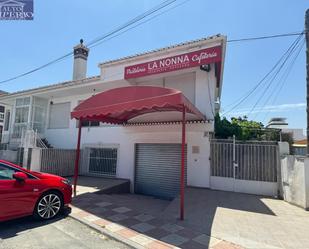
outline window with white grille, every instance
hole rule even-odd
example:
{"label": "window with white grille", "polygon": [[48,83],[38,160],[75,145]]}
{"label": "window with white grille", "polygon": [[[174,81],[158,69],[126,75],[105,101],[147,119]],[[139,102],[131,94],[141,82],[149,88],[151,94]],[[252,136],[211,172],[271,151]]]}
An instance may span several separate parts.
{"label": "window with white grille", "polygon": [[112,176],[116,176],[117,158],[117,148],[88,148],[90,149],[89,154],[89,173],[99,174],[103,175]]}

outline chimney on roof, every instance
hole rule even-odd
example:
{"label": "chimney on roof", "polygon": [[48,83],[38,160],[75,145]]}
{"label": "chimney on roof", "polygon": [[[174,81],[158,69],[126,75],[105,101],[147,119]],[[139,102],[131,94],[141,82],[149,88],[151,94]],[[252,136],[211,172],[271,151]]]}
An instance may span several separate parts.
{"label": "chimney on roof", "polygon": [[89,52],[89,49],[85,46],[83,44],[83,39],[81,39],[79,44],[78,45],[74,47],[74,57],[73,76],[73,80],[79,80],[84,79],[86,78],[87,68],[87,60]]}

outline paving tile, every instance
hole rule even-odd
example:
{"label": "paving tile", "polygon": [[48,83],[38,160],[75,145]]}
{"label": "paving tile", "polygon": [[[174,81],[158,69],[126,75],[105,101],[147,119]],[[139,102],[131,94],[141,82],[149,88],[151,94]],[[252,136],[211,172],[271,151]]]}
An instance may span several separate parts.
{"label": "paving tile", "polygon": [[224,241],[222,241],[212,247],[212,249],[243,249],[242,247],[231,243]]}
{"label": "paving tile", "polygon": [[167,224],[166,224],[160,227],[163,229],[167,231],[172,233],[176,233],[176,232],[181,230],[185,228],[176,224],[173,224],[169,223]]}
{"label": "paving tile", "polygon": [[113,204],[109,202],[98,202],[100,203],[95,203],[96,206],[103,207],[107,207]]}
{"label": "paving tile", "polygon": [[155,228],[155,227],[147,223],[138,223],[138,224],[131,226],[131,228],[139,232],[142,232],[143,233],[148,231],[154,228]]}
{"label": "paving tile", "polygon": [[112,223],[107,225],[106,224],[105,228],[112,232],[116,232],[122,229],[124,229],[124,227],[114,223]]}
{"label": "paving tile", "polygon": [[171,233],[167,231],[160,228],[155,228],[150,230],[146,232],[145,233],[145,234],[153,238],[159,239],[166,236],[170,234]]}
{"label": "paving tile", "polygon": [[150,243],[146,246],[146,248],[151,249],[173,249],[174,247],[174,246],[163,243],[159,241],[154,241]]}
{"label": "paving tile", "polygon": [[160,240],[164,241],[164,242],[178,246],[179,246],[188,241],[189,241],[189,239],[178,235],[176,234],[171,234],[161,238]]}
{"label": "paving tile", "polygon": [[198,236],[192,239],[192,240],[201,244],[205,246],[209,246],[210,247],[215,245],[219,243],[220,242],[222,241],[220,240],[210,236],[203,234],[202,234]]}
{"label": "paving tile", "polygon": [[90,216],[85,216],[84,219],[90,222],[93,222],[100,219],[100,218],[94,215],[88,215]]}
{"label": "paving tile", "polygon": [[75,214],[81,212],[82,210],[74,206],[71,206],[72,210],[71,211],[72,214]]}
{"label": "paving tile", "polygon": [[100,215],[107,219],[107,217],[112,216],[118,214],[118,213],[111,210],[108,210],[106,211]]}
{"label": "paving tile", "polygon": [[87,202],[88,203],[84,203],[74,204],[74,205],[83,210],[85,210],[93,207],[93,205]]}
{"label": "paving tile", "polygon": [[203,245],[194,241],[190,240],[186,242],[182,244],[181,243],[181,248],[184,249],[206,249],[209,247],[206,247]]}
{"label": "paving tile", "polygon": [[128,218],[128,216],[121,214],[117,214],[112,216],[107,217],[107,219],[112,220],[110,221],[118,222]]}
{"label": "paving tile", "polygon": [[91,214],[85,211],[81,211],[75,214],[80,218],[81,218],[91,215]]}
{"label": "paving tile", "polygon": [[134,218],[142,222],[146,222],[151,220],[155,218],[151,215],[147,214],[139,214],[141,215],[134,216]]}
{"label": "paving tile", "polygon": [[132,237],[129,239],[139,244],[144,246],[148,244],[149,244],[155,240],[152,240],[152,239],[140,234],[137,235]]}
{"label": "paving tile", "polygon": [[111,209],[114,211],[118,213],[125,213],[129,211],[130,211],[132,210],[126,207],[119,207],[117,208]]}
{"label": "paving tile", "polygon": [[101,227],[105,227],[106,225],[111,224],[111,222],[107,220],[103,219],[99,219],[99,220],[94,221],[95,224],[101,226]]}
{"label": "paving tile", "polygon": [[206,246],[208,246],[210,242],[210,237],[204,234],[202,234],[192,239],[194,241]]}
{"label": "paving tile", "polygon": [[147,221],[147,223],[148,223],[157,227],[161,227],[163,225],[167,223],[167,221],[161,219],[155,218],[152,219]]}
{"label": "paving tile", "polygon": [[130,238],[134,236],[137,236],[139,233],[131,229],[125,228],[123,229],[116,232],[116,233],[126,238]]}
{"label": "paving tile", "polygon": [[189,239],[192,239],[199,236],[200,234],[201,236],[201,232],[198,232],[192,229],[188,228],[184,228],[184,229],[178,231],[175,233],[181,236],[185,237]]}
{"label": "paving tile", "polygon": [[87,211],[92,213],[95,214],[102,214],[106,211],[109,209],[107,209],[102,207],[94,206],[95,207],[87,208]]}
{"label": "paving tile", "polygon": [[124,226],[129,227],[130,227],[139,223],[141,222],[133,218],[127,218],[127,219],[119,221],[118,223],[119,223]]}

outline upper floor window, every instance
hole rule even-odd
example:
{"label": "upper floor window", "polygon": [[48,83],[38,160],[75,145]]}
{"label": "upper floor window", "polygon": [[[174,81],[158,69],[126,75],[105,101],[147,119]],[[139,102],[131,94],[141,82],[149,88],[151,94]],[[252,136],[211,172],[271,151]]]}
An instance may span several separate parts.
{"label": "upper floor window", "polygon": [[[82,127],[96,127],[100,126],[100,122],[98,121],[89,121],[86,120],[82,121]],[[77,127],[79,127],[79,122],[77,119],[76,126]],[[78,101],[78,105],[79,104],[83,101]]]}
{"label": "upper floor window", "polygon": [[[96,127],[100,126],[100,122],[98,121],[89,121],[86,120],[82,121],[82,127]],[[76,123],[76,127],[79,127],[79,120],[77,120]]]}
{"label": "upper floor window", "polygon": [[30,104],[30,97],[26,97],[24,98],[20,98],[16,99],[16,107],[25,106],[29,106]]}
{"label": "upper floor window", "polygon": [[10,120],[10,110],[7,110],[5,114],[4,130],[4,131],[8,131],[9,130]]}
{"label": "upper floor window", "polygon": [[33,130],[34,130],[40,133],[43,133],[45,128],[46,120],[46,115],[47,111],[48,101],[49,100],[37,97],[35,97],[33,98],[31,119],[32,125]]}
{"label": "upper floor window", "polygon": [[22,98],[16,99],[16,108],[15,119],[15,123],[27,123],[28,121],[29,110],[30,104],[30,97],[24,97],[26,98]]}
{"label": "upper floor window", "polygon": [[27,128],[28,121],[30,109],[30,97],[26,97],[24,98],[20,98],[16,99],[15,108],[15,118],[13,136],[15,138],[20,138],[22,134],[22,131]]}

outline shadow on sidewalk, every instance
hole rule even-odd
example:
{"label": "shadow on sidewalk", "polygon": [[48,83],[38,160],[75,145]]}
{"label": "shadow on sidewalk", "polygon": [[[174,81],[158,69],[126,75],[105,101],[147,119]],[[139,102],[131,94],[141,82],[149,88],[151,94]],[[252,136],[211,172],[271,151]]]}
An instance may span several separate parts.
{"label": "shadow on sidewalk", "polygon": [[73,200],[73,205],[99,217],[122,225],[159,240],[185,248],[207,248],[211,246],[210,238],[204,235],[211,236],[214,219],[218,208],[230,209],[267,215],[276,215],[260,200],[265,197],[260,196],[205,189],[193,188],[187,188],[185,196],[185,221],[179,221],[179,197],[171,201],[162,200],[147,196],[131,194],[124,194],[100,195],[93,193],[85,193],[78,196]]}
{"label": "shadow on sidewalk", "polygon": [[[66,215],[58,215],[57,217],[51,220],[45,221],[41,220],[37,220],[35,219],[31,216],[26,217],[12,220],[3,222],[0,222],[0,239],[6,239],[14,237],[21,233],[26,231],[29,230],[48,225],[58,221],[66,217]],[[22,246],[19,248],[23,248]]]}

